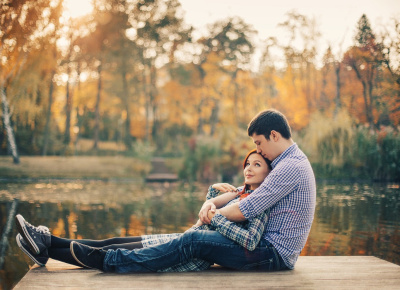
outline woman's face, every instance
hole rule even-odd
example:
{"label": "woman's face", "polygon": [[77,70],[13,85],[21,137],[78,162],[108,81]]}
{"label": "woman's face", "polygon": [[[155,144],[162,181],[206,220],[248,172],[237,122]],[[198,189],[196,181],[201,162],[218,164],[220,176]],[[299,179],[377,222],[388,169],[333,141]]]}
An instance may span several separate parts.
{"label": "woman's face", "polygon": [[267,164],[264,159],[261,155],[257,153],[254,153],[249,156],[245,165],[244,172],[245,184],[249,185],[249,189],[253,190],[257,188],[264,180],[268,174],[269,174],[270,170]]}

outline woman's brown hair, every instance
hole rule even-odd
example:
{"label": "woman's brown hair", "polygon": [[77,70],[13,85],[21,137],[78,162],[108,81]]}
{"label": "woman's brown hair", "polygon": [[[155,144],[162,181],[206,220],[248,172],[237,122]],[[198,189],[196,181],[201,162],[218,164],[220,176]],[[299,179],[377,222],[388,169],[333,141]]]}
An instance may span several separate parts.
{"label": "woman's brown hair", "polygon": [[[254,150],[249,151],[246,156],[243,163],[243,170],[246,167],[247,161],[251,154],[257,153],[257,149],[252,149]],[[244,184],[243,190],[239,192],[238,195],[239,197],[240,195],[241,199],[247,196],[246,191],[249,189],[247,184]],[[267,159],[263,156],[262,156],[268,166],[270,170],[272,170],[271,163],[271,161]]]}

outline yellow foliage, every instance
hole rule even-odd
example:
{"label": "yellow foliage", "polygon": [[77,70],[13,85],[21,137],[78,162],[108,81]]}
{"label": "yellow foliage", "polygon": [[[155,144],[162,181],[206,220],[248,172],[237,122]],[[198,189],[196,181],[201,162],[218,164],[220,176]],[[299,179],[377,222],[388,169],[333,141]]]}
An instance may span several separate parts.
{"label": "yellow foliage", "polygon": [[299,80],[295,80],[293,83],[293,76],[290,69],[282,78],[276,76],[275,79],[276,87],[278,92],[278,96],[273,101],[272,105],[281,111],[285,114],[291,126],[294,130],[298,130],[303,128],[308,125],[309,119],[309,112],[306,98],[302,90],[298,89],[300,85]]}

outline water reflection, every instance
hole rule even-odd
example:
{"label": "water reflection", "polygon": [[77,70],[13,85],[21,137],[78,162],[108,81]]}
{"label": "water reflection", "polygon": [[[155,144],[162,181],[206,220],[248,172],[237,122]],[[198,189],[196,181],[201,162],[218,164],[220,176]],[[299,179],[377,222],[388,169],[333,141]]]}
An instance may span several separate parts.
{"label": "water reflection", "polygon": [[372,255],[400,265],[400,193],[398,184],[335,184],[318,184],[317,206],[314,223],[306,246],[302,254],[307,255]]}
{"label": "water reflection", "polygon": [[[49,226],[53,234],[63,237],[103,239],[115,236],[130,236],[157,233],[183,232],[197,220],[197,213],[204,199],[208,185],[166,184],[156,184],[118,183],[95,181],[71,181],[69,182],[43,182],[22,184],[10,183],[0,184],[0,212],[1,234],[3,234],[13,201],[18,200],[17,209],[30,222],[36,225],[43,224]],[[317,207],[314,223],[306,246],[301,255],[372,255],[400,265],[400,190],[398,184],[318,183]],[[19,249],[15,242],[16,230],[12,222],[13,228],[5,240],[8,246],[5,252],[5,262],[0,272],[0,289],[9,289],[24,276],[32,262]]]}

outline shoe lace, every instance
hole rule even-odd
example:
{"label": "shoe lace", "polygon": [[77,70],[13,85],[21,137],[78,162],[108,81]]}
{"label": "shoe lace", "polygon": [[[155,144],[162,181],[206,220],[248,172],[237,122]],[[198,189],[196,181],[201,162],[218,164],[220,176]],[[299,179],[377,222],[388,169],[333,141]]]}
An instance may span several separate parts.
{"label": "shoe lace", "polygon": [[41,225],[40,224],[37,228],[38,231],[45,234],[50,234],[49,228],[45,226]]}
{"label": "shoe lace", "polygon": [[46,234],[50,234],[49,228],[45,226],[41,225],[40,225],[37,227],[36,227],[29,223],[25,221],[26,226],[28,226],[34,230],[41,233]]}

